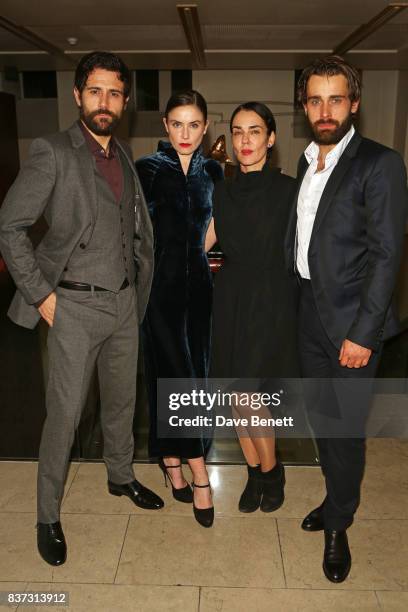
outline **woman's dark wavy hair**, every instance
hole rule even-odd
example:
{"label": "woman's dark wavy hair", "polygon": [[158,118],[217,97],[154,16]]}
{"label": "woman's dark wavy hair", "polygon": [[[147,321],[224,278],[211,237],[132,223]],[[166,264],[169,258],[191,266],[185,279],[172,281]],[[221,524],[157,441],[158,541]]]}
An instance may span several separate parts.
{"label": "woman's dark wavy hair", "polygon": [[83,56],[79,62],[75,72],[74,84],[78,91],[82,92],[89,76],[94,70],[99,68],[117,73],[118,77],[124,84],[124,95],[126,99],[129,95],[131,87],[131,73],[126,65],[120,57],[112,53],[104,51],[93,51]]}
{"label": "woman's dark wavy hair", "polygon": [[325,76],[333,76],[341,74],[346,78],[348,84],[349,96],[351,103],[361,99],[361,78],[357,69],[345,61],[342,57],[335,55],[331,55],[325,57],[316,59],[303,70],[297,84],[297,99],[300,104],[305,104],[307,100],[307,84],[309,79],[312,75]]}
{"label": "woman's dark wavy hair", "polygon": [[251,101],[239,105],[233,112],[230,121],[230,131],[232,134],[232,127],[233,121],[235,117],[239,112],[244,111],[252,111],[259,115],[266,125],[268,137],[272,132],[276,133],[276,122],[274,116],[272,112],[265,104],[255,101]]}
{"label": "woman's dark wavy hair", "polygon": [[195,106],[202,112],[205,123],[207,120],[207,104],[204,98],[198,91],[194,90],[187,90],[174,93],[169,99],[167,103],[165,111],[166,120],[171,110],[177,107],[191,105]]}

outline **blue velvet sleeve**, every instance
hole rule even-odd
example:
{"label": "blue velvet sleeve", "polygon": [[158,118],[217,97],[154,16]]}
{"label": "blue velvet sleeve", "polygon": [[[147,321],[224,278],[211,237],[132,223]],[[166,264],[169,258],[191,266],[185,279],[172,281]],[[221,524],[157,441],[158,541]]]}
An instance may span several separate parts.
{"label": "blue velvet sleeve", "polygon": [[140,179],[150,215],[152,215],[154,207],[153,188],[154,181],[160,162],[157,155],[152,155],[150,156],[146,156],[141,158],[135,162],[135,166]]}

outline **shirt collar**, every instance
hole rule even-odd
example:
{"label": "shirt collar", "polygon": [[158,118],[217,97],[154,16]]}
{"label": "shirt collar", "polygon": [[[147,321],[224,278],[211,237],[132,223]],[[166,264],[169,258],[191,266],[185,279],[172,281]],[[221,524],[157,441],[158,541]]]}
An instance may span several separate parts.
{"label": "shirt collar", "polygon": [[115,138],[111,137],[109,145],[108,154],[106,155],[105,151],[98,141],[95,139],[91,133],[85,126],[81,120],[78,120],[78,123],[87,144],[90,150],[93,155],[102,156],[106,158],[110,159],[114,157],[116,153],[116,147]]}
{"label": "shirt collar", "polygon": [[[345,135],[327,155],[326,158],[326,165],[328,163],[337,162],[342,154],[349,143],[355,132],[353,124]],[[308,146],[304,152],[307,162],[310,164],[318,159],[319,150],[319,146],[316,142],[312,141]]]}

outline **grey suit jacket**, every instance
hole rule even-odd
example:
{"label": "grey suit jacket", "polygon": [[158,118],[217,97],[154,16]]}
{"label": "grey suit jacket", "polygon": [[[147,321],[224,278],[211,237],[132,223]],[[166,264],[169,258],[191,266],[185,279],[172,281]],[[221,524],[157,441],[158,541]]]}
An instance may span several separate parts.
{"label": "grey suit jacket", "polygon": [[[71,254],[79,242],[87,243],[91,237],[96,218],[97,200],[93,160],[79,126],[76,122],[69,130],[34,140],[28,158],[8,193],[0,210],[0,250],[18,289],[7,314],[16,324],[33,329],[40,318],[38,310],[34,305],[56,288]],[[153,267],[153,236],[151,223],[142,189],[132,159],[129,147],[125,143],[118,142],[130,165],[135,181],[135,228],[134,251],[138,271],[136,285],[138,300],[138,316],[140,323],[144,316],[151,287]],[[43,213],[49,229],[35,251],[26,232]]]}

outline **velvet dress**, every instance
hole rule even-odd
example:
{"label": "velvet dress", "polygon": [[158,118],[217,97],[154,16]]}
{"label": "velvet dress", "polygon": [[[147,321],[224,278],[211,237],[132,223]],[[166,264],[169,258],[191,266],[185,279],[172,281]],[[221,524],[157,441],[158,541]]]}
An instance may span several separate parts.
{"label": "velvet dress", "polygon": [[293,201],[296,183],[294,179],[265,164],[262,171],[243,173],[238,169],[235,176],[217,185],[214,196],[214,219],[217,238],[225,257],[225,262],[215,276],[211,368],[211,377],[261,379],[258,383],[268,385],[269,378],[287,378],[299,376],[298,360],[296,342],[296,292],[286,267],[284,256],[284,241],[290,208]]}
{"label": "velvet dress", "polygon": [[223,168],[214,160],[204,158],[201,149],[195,150],[186,176],[183,172],[177,152],[170,143],[160,140],[157,153],[138,160],[136,166],[143,188],[153,225],[155,262],[151,295],[142,328],[142,338],[150,416],[149,453],[151,457],[172,456],[195,458],[205,455],[208,444],[204,439],[157,438],[157,378],[206,378],[208,375],[212,294],[212,281],[204,245],[206,231],[212,216],[212,198],[215,183],[223,178]]}

